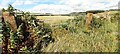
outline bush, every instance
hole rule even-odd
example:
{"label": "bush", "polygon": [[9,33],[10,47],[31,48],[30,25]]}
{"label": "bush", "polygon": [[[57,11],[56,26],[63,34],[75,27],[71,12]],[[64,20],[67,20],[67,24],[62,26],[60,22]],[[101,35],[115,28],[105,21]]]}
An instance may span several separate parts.
{"label": "bush", "polygon": [[[15,18],[15,19],[17,23],[17,28],[18,26],[17,31],[18,32],[13,32],[10,28],[11,24],[10,26],[9,21],[7,25],[6,22],[4,25],[6,25],[4,28],[4,32],[2,33],[6,33],[4,35],[8,36],[6,40],[7,42],[7,39],[11,40],[7,43],[4,44],[6,44],[10,43],[9,46],[9,50],[7,51],[11,51],[8,53],[13,52],[11,53],[16,53],[20,50],[24,50],[29,51],[33,50],[33,51],[37,49],[38,51],[42,51],[40,50],[45,47],[42,46],[45,46],[49,44],[51,42],[52,42],[53,39],[51,35],[52,31],[50,27],[51,26],[49,26],[43,22],[39,23],[39,21],[34,17],[36,16],[32,16],[31,17],[30,12],[22,12],[22,15],[18,16],[18,14]],[[10,5],[9,4],[8,10],[5,10],[11,13],[14,13],[15,9]],[[46,44],[41,44],[41,43],[45,43]],[[6,52],[5,50],[4,54]],[[4,38],[3,39],[4,41]]]}

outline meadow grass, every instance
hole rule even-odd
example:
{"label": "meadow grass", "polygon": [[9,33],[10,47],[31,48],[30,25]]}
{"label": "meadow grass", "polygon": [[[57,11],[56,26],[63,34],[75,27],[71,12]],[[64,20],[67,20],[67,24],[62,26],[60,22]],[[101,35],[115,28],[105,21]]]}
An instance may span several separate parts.
{"label": "meadow grass", "polygon": [[95,21],[93,23],[92,28],[90,33],[85,33],[84,30],[85,30],[83,17],[77,17],[77,19],[69,20],[68,20],[61,25],[60,26],[52,27],[52,32],[53,30],[52,35],[54,39],[55,37],[55,42],[52,43],[47,46],[49,47],[47,47],[42,51],[45,52],[117,52],[118,50],[118,32],[117,34],[118,28],[118,23],[117,21],[113,23],[114,22],[106,21],[102,22],[97,19],[95,19]]}

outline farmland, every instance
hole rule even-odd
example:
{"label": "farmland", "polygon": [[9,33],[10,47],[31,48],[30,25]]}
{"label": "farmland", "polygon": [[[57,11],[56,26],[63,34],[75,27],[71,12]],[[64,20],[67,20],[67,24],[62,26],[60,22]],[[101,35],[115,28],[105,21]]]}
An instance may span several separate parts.
{"label": "farmland", "polygon": [[36,16],[37,19],[45,21],[45,23],[56,24],[56,23],[60,23],[69,19],[73,19],[75,17],[69,16]]}
{"label": "farmland", "polygon": [[[1,23],[5,26],[1,26],[3,27],[3,33],[2,37],[1,37],[3,41],[2,44],[2,53],[17,53],[19,52],[32,53],[32,51],[35,52],[119,52],[120,49],[119,48],[118,44],[119,40],[118,29],[118,20],[120,20],[118,15],[120,14],[117,12],[111,12],[112,14],[101,13],[95,14],[91,13],[87,13],[86,15],[77,14],[79,15],[69,16],[33,16],[28,12],[22,12],[22,14],[20,15],[14,16],[14,8],[10,5],[7,10],[3,10],[3,17],[4,21]],[[12,29],[14,28],[12,25],[16,26],[18,28]],[[50,25],[55,25],[53,24],[57,24],[56,26],[52,26]],[[11,21],[16,20],[16,23]],[[90,17],[88,16],[91,16],[92,19],[89,19]],[[89,24],[85,23],[89,21]],[[86,17],[86,19],[85,20],[85,15]],[[8,16],[8,18],[5,17]],[[102,15],[97,15],[100,14]],[[99,16],[101,17],[96,17]],[[91,15],[93,14],[93,16]],[[88,18],[88,21],[87,19]],[[11,20],[12,19],[14,20]],[[40,22],[41,21],[43,22]]]}

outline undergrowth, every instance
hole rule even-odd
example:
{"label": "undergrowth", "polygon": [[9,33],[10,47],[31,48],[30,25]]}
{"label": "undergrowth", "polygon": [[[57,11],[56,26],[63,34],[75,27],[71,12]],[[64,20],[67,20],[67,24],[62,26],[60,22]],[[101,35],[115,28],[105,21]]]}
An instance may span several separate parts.
{"label": "undergrowth", "polygon": [[53,32],[52,35],[57,39],[55,39],[56,41],[48,46],[44,51],[55,52],[118,52],[119,48],[118,47],[118,32],[117,34],[118,30],[118,19],[114,16],[118,16],[116,15],[112,15],[115,17],[111,17],[111,20],[109,20],[102,18],[97,19],[96,17],[93,17],[93,20],[92,20],[90,28],[91,28],[89,33],[86,33],[85,30],[85,21],[84,16],[77,16],[73,19],[68,20],[65,22],[60,24],[60,25],[53,28],[52,27]]}

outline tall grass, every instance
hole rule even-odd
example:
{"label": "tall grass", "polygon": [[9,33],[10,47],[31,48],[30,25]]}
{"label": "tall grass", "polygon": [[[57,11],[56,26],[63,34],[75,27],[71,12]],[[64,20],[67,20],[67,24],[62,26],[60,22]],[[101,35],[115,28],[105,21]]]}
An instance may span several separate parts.
{"label": "tall grass", "polygon": [[[98,18],[94,17],[93,18],[91,26],[91,29],[89,33],[86,33],[85,30],[85,21],[84,16],[76,16],[74,19],[66,21],[67,22],[61,23],[58,27],[54,27],[53,29],[53,33],[52,33],[53,35],[56,39],[56,41],[48,46],[44,51],[47,51],[62,52],[60,51],[65,52],[117,52],[118,50],[118,38],[117,40],[118,34],[117,35],[118,28],[118,23],[117,19],[116,21],[113,22],[113,18],[115,20],[116,18],[117,17],[112,17],[111,20],[107,20],[107,19],[102,20],[102,18],[96,19]],[[114,16],[116,16],[115,14]]]}

